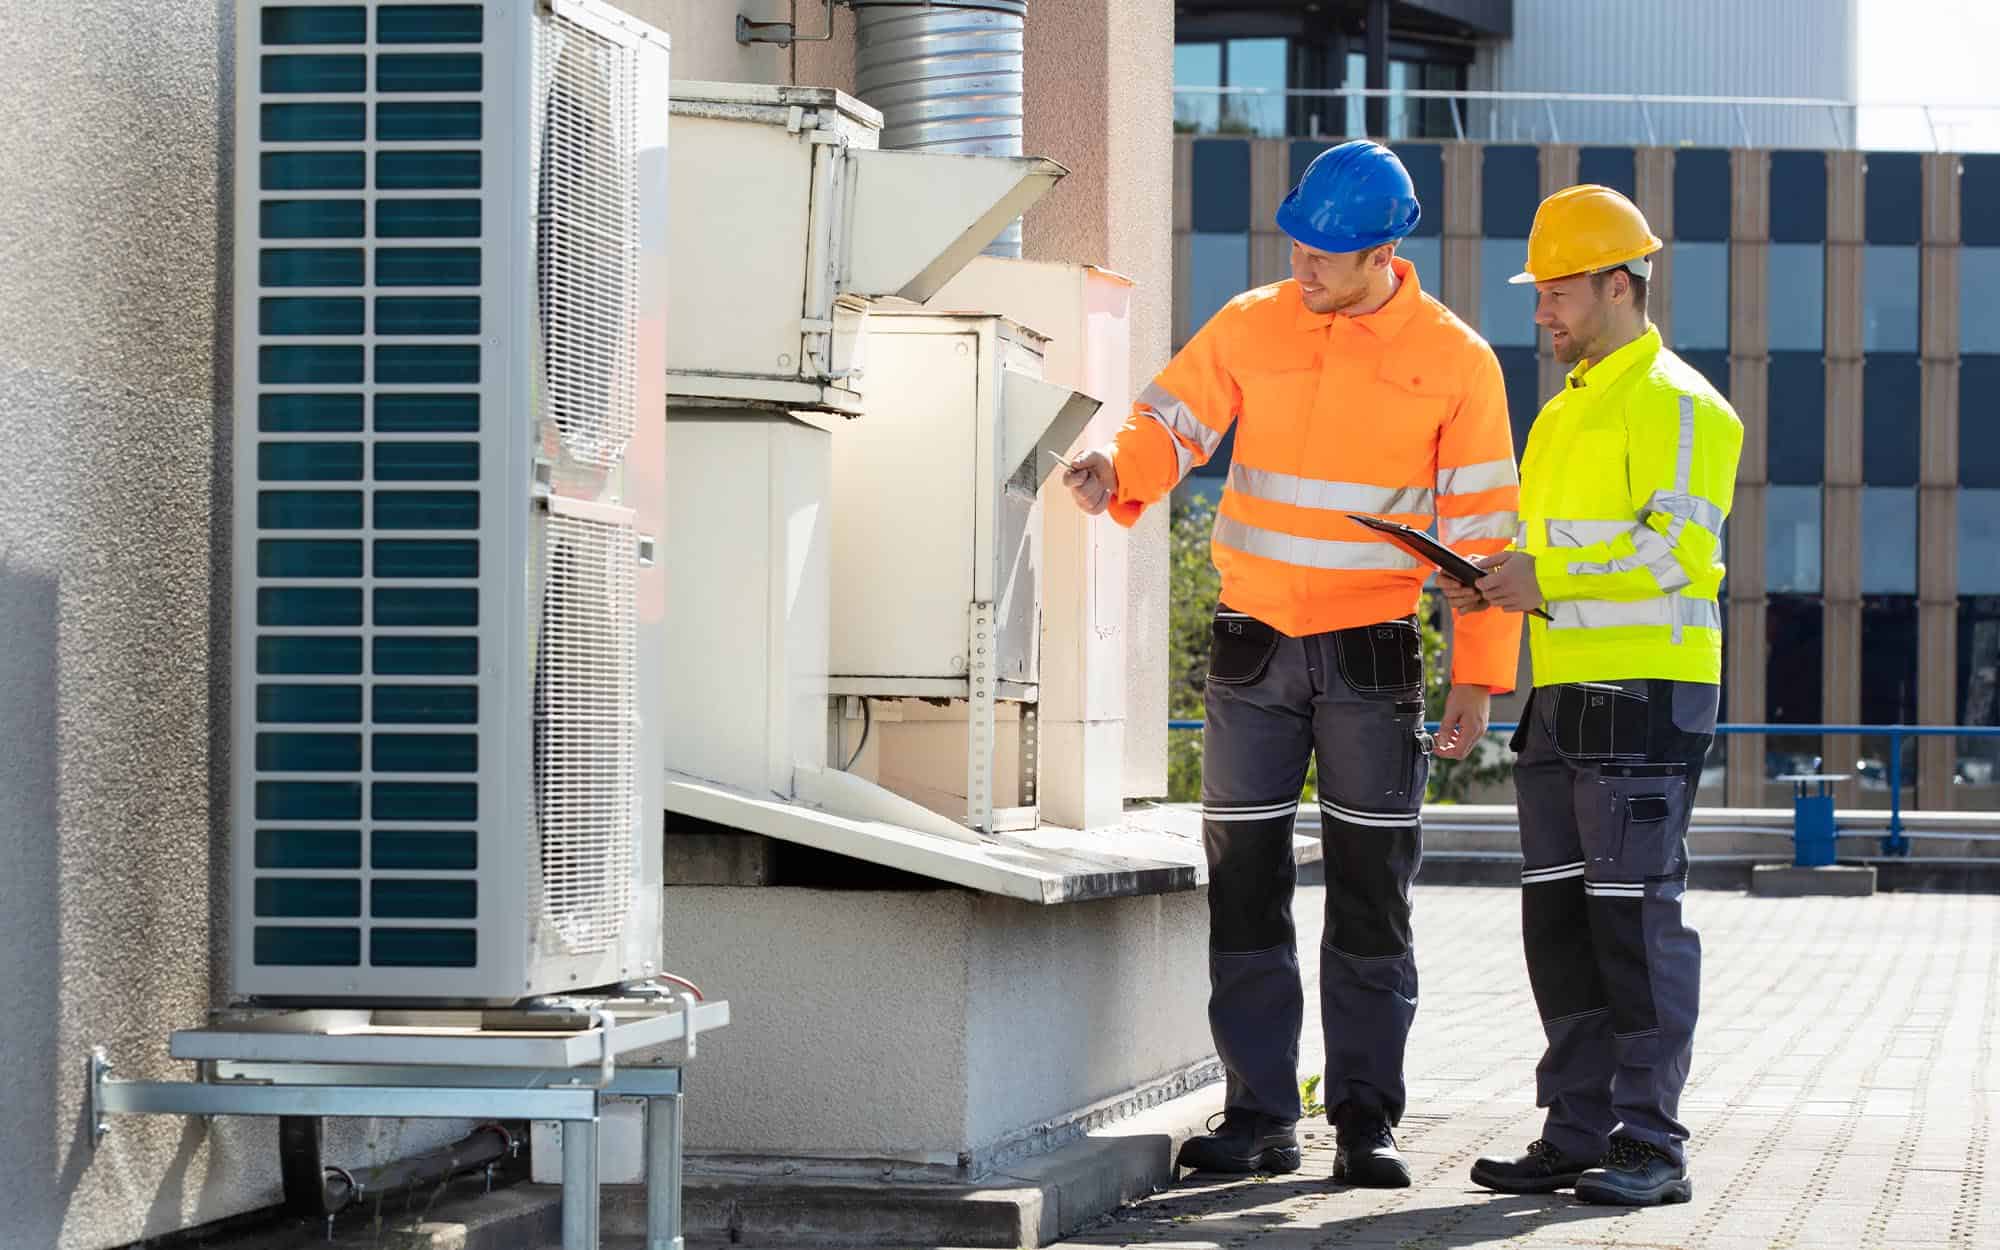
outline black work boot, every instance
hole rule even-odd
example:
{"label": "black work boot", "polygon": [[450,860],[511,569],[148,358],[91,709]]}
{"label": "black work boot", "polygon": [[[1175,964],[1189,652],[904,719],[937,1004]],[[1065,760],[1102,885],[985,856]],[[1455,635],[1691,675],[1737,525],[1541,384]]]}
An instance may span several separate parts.
{"label": "black work boot", "polygon": [[1386,1119],[1378,1113],[1344,1108],[1335,1118],[1337,1151],[1331,1178],[1361,1187],[1378,1188],[1402,1188],[1412,1185],[1408,1165],[1397,1150],[1393,1133]]}
{"label": "black work boot", "polygon": [[1480,1186],[1500,1192],[1521,1194],[1546,1193],[1574,1186],[1583,1170],[1600,1166],[1601,1160],[1572,1159],[1543,1138],[1529,1143],[1525,1154],[1516,1157],[1498,1156],[1481,1157],[1471,1167],[1471,1180]]}
{"label": "black work boot", "polygon": [[1601,1166],[1585,1170],[1574,1183],[1578,1199],[1591,1203],[1636,1206],[1689,1202],[1692,1196],[1692,1188],[1685,1166],[1675,1162],[1659,1147],[1624,1136],[1612,1136],[1610,1148]]}
{"label": "black work boot", "polygon": [[1188,1139],[1180,1148],[1175,1167],[1201,1171],[1235,1174],[1295,1172],[1301,1165],[1301,1152],[1292,1123],[1245,1110],[1231,1109],[1222,1113],[1223,1124],[1216,1130],[1212,1116],[1210,1133]]}

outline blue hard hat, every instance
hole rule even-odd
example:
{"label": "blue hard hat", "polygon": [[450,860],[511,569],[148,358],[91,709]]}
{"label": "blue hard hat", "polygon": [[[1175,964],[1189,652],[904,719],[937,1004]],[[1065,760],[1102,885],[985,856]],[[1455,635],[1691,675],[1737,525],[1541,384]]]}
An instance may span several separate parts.
{"label": "blue hard hat", "polygon": [[1311,248],[1330,253],[1358,252],[1404,237],[1417,226],[1421,213],[1412,179],[1400,160],[1385,146],[1366,140],[1355,140],[1330,148],[1315,157],[1298,183],[1279,206],[1274,219],[1284,234]]}

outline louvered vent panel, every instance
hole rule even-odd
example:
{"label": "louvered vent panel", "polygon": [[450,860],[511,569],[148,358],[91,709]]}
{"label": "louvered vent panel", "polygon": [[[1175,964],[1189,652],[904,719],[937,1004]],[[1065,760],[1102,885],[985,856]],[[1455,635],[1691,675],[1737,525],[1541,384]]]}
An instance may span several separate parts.
{"label": "louvered vent panel", "polygon": [[609,469],[623,456],[636,416],[636,333],[638,313],[637,51],[612,44],[592,32],[559,17],[539,24],[536,38],[535,171],[542,384],[548,412],[570,457],[583,465]]}
{"label": "louvered vent panel", "polygon": [[293,4],[252,9],[255,35],[254,167],[237,170],[254,188],[255,269],[239,278],[238,293],[252,296],[257,352],[237,368],[254,371],[253,481],[238,488],[255,557],[251,585],[252,708],[251,963],[281,969],[466,969],[478,967],[479,754],[492,702],[481,698],[481,567],[494,483],[482,480],[483,333],[496,316],[483,297],[482,274],[492,264],[482,197],[493,169],[486,6],[480,4]]}
{"label": "louvered vent panel", "polygon": [[539,832],[543,912],[573,955],[602,951],[617,939],[630,900],[633,839],[638,818],[635,599],[637,537],[631,526],[607,524],[556,513],[548,517],[545,534],[546,572],[536,670],[534,721],[535,801]]}

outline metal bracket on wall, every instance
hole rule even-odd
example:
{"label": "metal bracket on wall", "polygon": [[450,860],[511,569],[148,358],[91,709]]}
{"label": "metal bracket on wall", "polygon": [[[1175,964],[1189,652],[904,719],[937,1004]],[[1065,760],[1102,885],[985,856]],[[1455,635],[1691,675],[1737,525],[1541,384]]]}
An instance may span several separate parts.
{"label": "metal bracket on wall", "polygon": [[752,21],[740,13],[737,18],[736,41],[745,46],[764,42],[786,48],[797,43],[830,41],[833,36],[833,0],[825,0],[826,10],[825,30],[822,34],[810,36],[798,35],[794,23],[779,21]]}

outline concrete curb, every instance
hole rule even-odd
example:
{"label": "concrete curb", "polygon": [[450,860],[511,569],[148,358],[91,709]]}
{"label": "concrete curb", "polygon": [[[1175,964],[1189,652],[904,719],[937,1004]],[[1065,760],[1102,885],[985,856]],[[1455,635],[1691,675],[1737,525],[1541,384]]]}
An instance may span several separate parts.
{"label": "concrete curb", "polygon": [[[1183,1140],[1204,1130],[1207,1119],[1221,1107],[1222,1087],[1218,1084],[1170,1101],[1108,1129],[973,1183],[788,1176],[727,1177],[690,1175],[684,1181],[684,1236],[696,1243],[735,1242],[761,1246],[947,1246],[971,1248],[1044,1246],[1174,1182],[1173,1160]],[[452,1212],[441,1211],[419,1229],[399,1230],[393,1250],[514,1250],[555,1245],[559,1233],[560,1187],[523,1184]],[[642,1186],[604,1186],[600,1229],[607,1243],[644,1237],[645,1206]]]}

